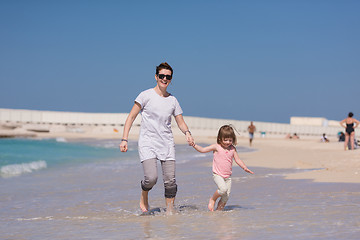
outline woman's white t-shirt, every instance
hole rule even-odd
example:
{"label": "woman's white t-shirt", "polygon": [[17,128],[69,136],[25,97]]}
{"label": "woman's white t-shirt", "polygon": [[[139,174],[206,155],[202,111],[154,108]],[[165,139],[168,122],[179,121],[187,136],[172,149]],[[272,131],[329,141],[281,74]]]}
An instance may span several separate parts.
{"label": "woman's white t-shirt", "polygon": [[168,97],[162,97],[156,93],[154,89],[148,89],[139,94],[135,101],[141,105],[141,112],[142,118],[141,127],[138,145],[139,153],[141,162],[148,159],[156,158],[160,160],[175,160],[175,146],[171,126],[171,117],[179,115],[183,113],[181,108],[176,98],[170,94]]}

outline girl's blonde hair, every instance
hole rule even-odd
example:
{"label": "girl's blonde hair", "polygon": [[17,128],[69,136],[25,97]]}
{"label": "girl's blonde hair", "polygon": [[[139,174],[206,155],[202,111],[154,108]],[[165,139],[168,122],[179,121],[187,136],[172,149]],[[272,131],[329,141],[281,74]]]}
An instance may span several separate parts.
{"label": "girl's blonde hair", "polygon": [[219,130],[217,138],[217,143],[220,144],[221,144],[221,141],[226,138],[231,138],[233,141],[233,145],[236,145],[237,143],[237,139],[233,128],[229,125],[223,125]]}

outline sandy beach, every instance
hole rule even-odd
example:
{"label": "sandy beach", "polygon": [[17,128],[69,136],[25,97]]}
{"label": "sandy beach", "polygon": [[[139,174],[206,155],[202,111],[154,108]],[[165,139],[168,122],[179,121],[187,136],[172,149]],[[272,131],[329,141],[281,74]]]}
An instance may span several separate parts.
{"label": "sandy beach", "polygon": [[[257,151],[253,152],[241,153],[241,158],[248,166],[282,169],[299,169],[310,170],[299,173],[289,174],[285,177],[288,179],[309,179],[318,182],[358,183],[360,183],[360,163],[359,150],[349,151],[344,151],[343,142],[339,142],[334,138],[328,143],[320,142],[320,138],[316,139],[312,138],[293,140],[282,138],[254,138],[253,146]],[[215,137],[199,137],[193,136],[198,143],[204,143],[211,144],[216,141]],[[248,146],[248,139],[245,137],[238,137],[238,145],[243,146]],[[183,139],[180,136],[177,138],[178,142],[184,143]]]}
{"label": "sandy beach", "polygon": [[257,139],[254,146],[260,150],[252,153],[246,153],[242,154],[242,158],[248,165],[271,168],[285,168],[308,169],[309,171],[293,174],[287,174],[286,179],[309,179],[318,182],[331,182],[356,183],[360,183],[360,166],[359,151],[344,151],[343,146],[343,142],[338,142],[334,139],[331,143],[323,143],[316,139],[297,140],[275,139]]}

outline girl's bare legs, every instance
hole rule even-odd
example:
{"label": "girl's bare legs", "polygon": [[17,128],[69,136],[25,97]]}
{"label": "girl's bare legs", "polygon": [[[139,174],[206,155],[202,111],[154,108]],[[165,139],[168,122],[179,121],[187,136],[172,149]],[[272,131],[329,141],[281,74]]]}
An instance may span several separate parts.
{"label": "girl's bare legs", "polygon": [[218,211],[219,210],[220,211],[224,209],[226,204],[226,202],[222,202],[220,198],[220,201],[219,202],[216,210]]}
{"label": "girl's bare legs", "polygon": [[140,201],[140,207],[142,211],[143,212],[147,212],[149,209],[148,196],[148,192],[150,191],[146,191],[142,190]]}
{"label": "girl's bare legs", "polygon": [[208,208],[210,211],[214,211],[215,204],[217,199],[221,196],[218,192],[217,189],[216,191],[210,199],[209,201]]}
{"label": "girl's bare legs", "polygon": [[349,134],[345,133],[345,139],[344,146],[344,150],[346,150],[348,145],[349,138]]}

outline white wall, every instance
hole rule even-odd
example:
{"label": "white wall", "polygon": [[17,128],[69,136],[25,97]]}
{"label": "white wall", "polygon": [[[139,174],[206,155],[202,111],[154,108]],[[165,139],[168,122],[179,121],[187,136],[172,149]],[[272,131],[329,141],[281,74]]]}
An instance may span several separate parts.
{"label": "white wall", "polygon": [[[120,126],[124,124],[129,113],[89,113],[69,112],[47,111],[26,110],[12,109],[0,109],[0,123],[34,124],[71,125],[89,125]],[[319,136],[325,133],[329,136],[336,136],[339,131],[343,131],[340,125],[338,126],[315,126],[304,124],[303,125],[297,124],[298,125],[280,123],[260,122],[253,122],[257,129],[257,133],[266,132],[266,135],[283,135],[297,133],[298,135]],[[209,130],[213,131],[215,136],[216,136],[218,130],[222,125],[231,124],[242,134],[247,133],[247,128],[250,123],[249,121],[245,121],[222,119],[215,119],[195,117],[188,116],[184,116],[185,121],[193,133],[199,135],[205,135],[209,133]],[[141,121],[141,116],[139,115],[133,124],[140,125]],[[177,128],[175,121],[172,121],[173,129]]]}

